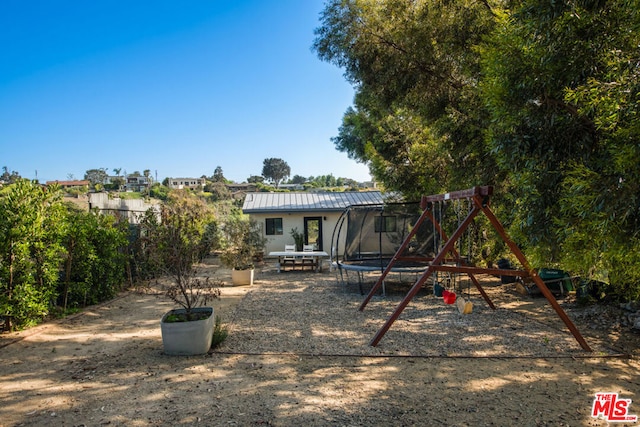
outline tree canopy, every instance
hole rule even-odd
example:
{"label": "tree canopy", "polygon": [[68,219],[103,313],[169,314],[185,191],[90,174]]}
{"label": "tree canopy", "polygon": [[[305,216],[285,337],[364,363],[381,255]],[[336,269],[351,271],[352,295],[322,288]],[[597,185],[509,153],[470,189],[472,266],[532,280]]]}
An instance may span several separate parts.
{"label": "tree canopy", "polygon": [[476,88],[480,73],[478,46],[493,26],[493,14],[482,2],[409,2],[387,1],[376,2],[352,0],[329,2],[322,15],[323,26],[317,29],[314,47],[320,58],[344,68],[346,77],[356,88],[354,104],[345,114],[338,135],[333,141],[338,150],[346,152],[350,157],[368,164],[373,175],[389,189],[401,191],[409,196],[438,192],[447,188],[467,186],[478,181],[490,182],[494,177],[490,157],[483,156],[483,138],[479,129],[487,118]]}
{"label": "tree canopy", "polygon": [[94,188],[98,184],[103,184],[107,181],[108,175],[106,168],[100,168],[98,169],[90,169],[85,172],[84,179],[88,180]]}
{"label": "tree canopy", "polygon": [[16,182],[21,178],[20,174],[16,171],[13,171],[9,172],[9,168],[7,166],[3,166],[2,169],[3,173],[0,176],[0,183],[5,183],[7,184]]}
{"label": "tree canopy", "polygon": [[283,160],[279,158],[268,158],[263,161],[262,177],[263,176],[268,180],[274,183],[275,187],[278,188],[280,182],[288,177],[291,173],[289,165]]}
{"label": "tree canopy", "polygon": [[48,314],[60,294],[64,308],[98,302],[113,297],[120,289],[125,277],[126,252],[128,228],[117,224],[115,216],[102,216],[92,212],[84,212],[62,202],[62,193],[57,185],[41,186],[35,181],[20,179],[0,190],[0,317],[4,318],[8,329],[19,328],[33,324]]}
{"label": "tree canopy", "polygon": [[574,0],[551,2],[537,0],[469,1],[332,0],[326,4],[313,46],[320,59],[336,64],[355,88],[354,105],[346,111],[334,143],[337,149],[368,165],[373,176],[389,189],[400,191],[408,198],[486,184],[496,185],[495,207],[520,245],[533,257],[537,265],[560,264],[587,276],[598,270],[607,272],[628,297],[640,294],[640,263],[636,262],[640,232],[639,125],[637,114],[640,101],[640,0]]}
{"label": "tree canopy", "polygon": [[220,183],[224,183],[226,180],[224,176],[223,171],[221,166],[217,166],[215,169],[213,174],[211,178],[211,181]]}

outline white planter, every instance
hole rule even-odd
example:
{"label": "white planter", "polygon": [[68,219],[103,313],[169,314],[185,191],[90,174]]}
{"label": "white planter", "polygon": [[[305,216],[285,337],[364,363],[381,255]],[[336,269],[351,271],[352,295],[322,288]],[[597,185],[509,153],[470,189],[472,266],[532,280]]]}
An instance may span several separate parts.
{"label": "white planter", "polygon": [[241,270],[237,270],[233,269],[231,272],[232,283],[235,285],[252,285],[254,276],[254,269]]}
{"label": "white planter", "polygon": [[213,307],[199,307],[192,310],[195,312],[202,312],[210,314],[206,319],[186,322],[174,322],[168,323],[164,321],[169,315],[174,314],[184,313],[185,309],[175,309],[165,313],[161,320],[161,328],[164,351],[166,355],[193,355],[204,354],[208,352],[211,346],[215,321]]}

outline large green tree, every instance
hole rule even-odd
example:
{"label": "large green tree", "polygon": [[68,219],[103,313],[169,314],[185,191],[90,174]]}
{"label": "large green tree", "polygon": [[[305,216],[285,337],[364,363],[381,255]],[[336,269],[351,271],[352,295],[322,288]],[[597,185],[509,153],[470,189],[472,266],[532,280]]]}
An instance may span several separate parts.
{"label": "large green tree", "polygon": [[513,0],[477,1],[331,0],[324,9],[313,47],[321,59],[341,67],[356,91],[353,106],[346,111],[335,144],[337,149],[368,165],[374,177],[389,189],[401,191],[407,198],[480,184],[495,184],[500,197],[494,197],[494,207],[517,240],[533,257],[535,265],[563,263],[581,275],[603,269],[627,296],[637,295],[640,281],[640,259],[636,260],[640,219],[638,126],[640,0]]}
{"label": "large green tree", "polygon": [[527,0],[510,2],[509,7],[499,13],[499,24],[484,51],[483,94],[491,113],[486,139],[502,170],[510,171],[514,209],[512,232],[535,248],[539,262],[563,262],[584,274],[600,269],[609,271],[610,277],[630,295],[640,289],[640,263],[627,261],[637,258],[640,224],[638,172],[640,168],[638,109],[640,97],[639,83],[640,3],[636,0],[580,0],[557,2]]}
{"label": "large green tree", "polygon": [[90,181],[91,185],[95,187],[98,184],[103,184],[107,181],[108,175],[106,168],[100,168],[96,169],[90,169],[85,172],[84,179]]}
{"label": "large green tree", "polygon": [[327,3],[321,17],[322,26],[317,29],[314,47],[319,57],[344,69],[346,77],[356,88],[354,106],[345,113],[339,135],[333,139],[337,149],[346,152],[350,157],[368,164],[373,176],[389,189],[402,191],[408,197],[480,184],[490,184],[496,180],[492,157],[486,154],[481,127],[488,120],[476,87],[480,76],[479,46],[494,24],[493,12],[484,1],[404,1],[334,0]]}
{"label": "large green tree", "polygon": [[275,187],[278,188],[280,182],[290,176],[291,171],[289,166],[283,159],[277,158],[268,158],[263,161],[262,177],[263,176],[268,180],[274,183]]}
{"label": "large green tree", "polygon": [[221,166],[217,166],[215,169],[213,174],[211,178],[211,181],[221,183],[225,183],[226,180],[224,176],[223,170]]}

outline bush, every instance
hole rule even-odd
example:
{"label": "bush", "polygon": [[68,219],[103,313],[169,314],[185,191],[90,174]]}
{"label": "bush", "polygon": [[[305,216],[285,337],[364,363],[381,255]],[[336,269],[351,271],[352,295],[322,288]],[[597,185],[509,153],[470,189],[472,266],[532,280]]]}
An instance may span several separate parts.
{"label": "bush", "polygon": [[42,187],[34,181],[21,179],[0,192],[0,316],[5,317],[5,328],[11,330],[36,323],[49,313],[50,301],[55,299],[58,273],[64,251],[60,244],[64,212],[61,193],[58,187]]}

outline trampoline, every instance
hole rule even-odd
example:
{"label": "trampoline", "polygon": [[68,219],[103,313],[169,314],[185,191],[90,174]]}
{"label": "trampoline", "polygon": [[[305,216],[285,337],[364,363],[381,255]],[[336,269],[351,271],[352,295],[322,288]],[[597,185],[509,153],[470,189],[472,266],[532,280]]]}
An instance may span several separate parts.
{"label": "trampoline", "polygon": [[431,221],[423,221],[402,254],[397,252],[423,212],[418,203],[390,203],[378,205],[354,205],[345,209],[336,224],[332,237],[331,263],[338,273],[338,279],[343,285],[347,285],[349,271],[357,274],[360,292],[363,293],[362,287],[363,275],[367,272],[383,272],[395,256],[397,258],[390,272],[397,273],[422,273],[433,259],[441,242],[440,237]]}

